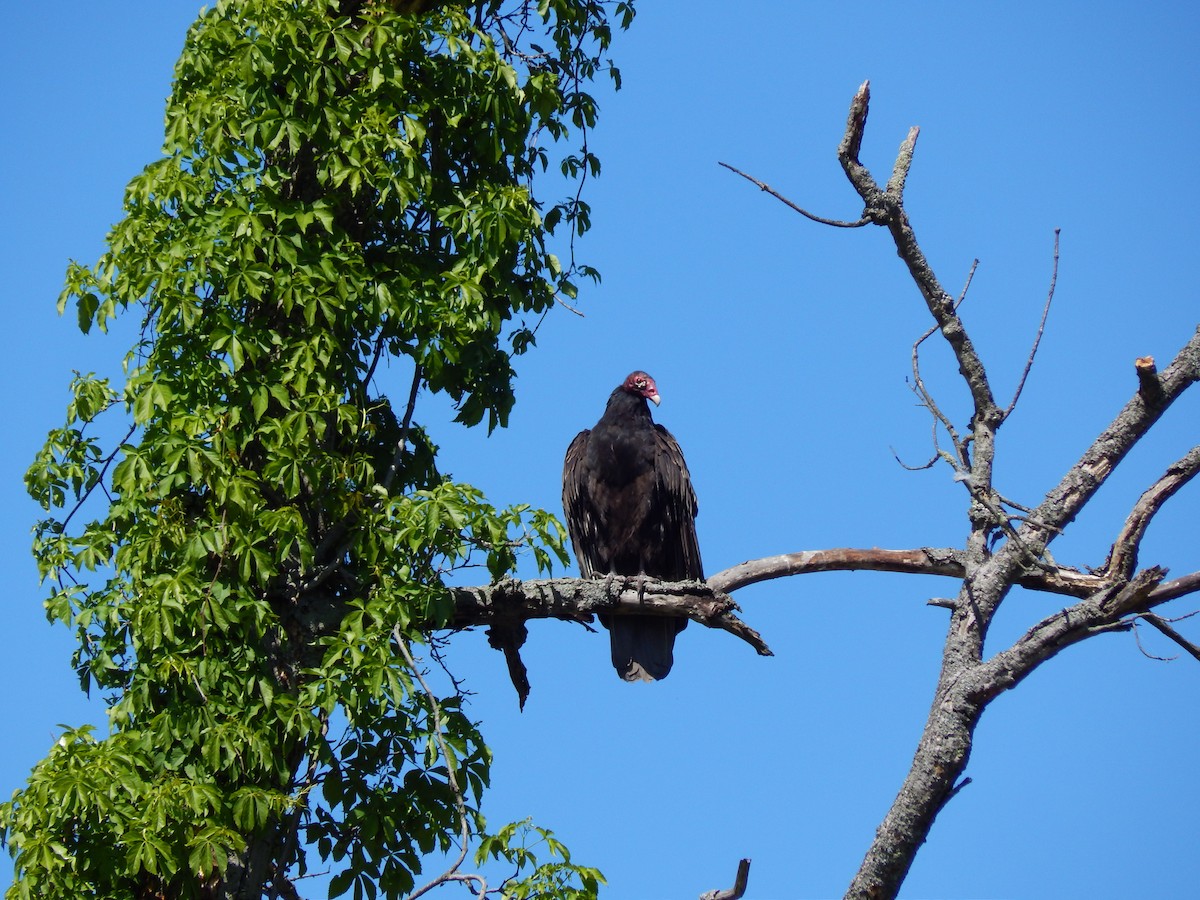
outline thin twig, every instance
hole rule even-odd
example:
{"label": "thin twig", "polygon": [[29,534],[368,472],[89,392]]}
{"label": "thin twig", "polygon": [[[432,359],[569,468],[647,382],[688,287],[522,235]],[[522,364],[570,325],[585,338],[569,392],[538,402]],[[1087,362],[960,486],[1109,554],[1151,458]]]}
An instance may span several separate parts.
{"label": "thin twig", "polygon": [[1140,617],[1180,646],[1194,658],[1200,661],[1200,647],[1185,638],[1169,625],[1167,620],[1162,617],[1152,613],[1145,613]]}
{"label": "thin twig", "polygon": [[381,359],[385,343],[385,335],[381,333],[376,340],[372,358],[367,370],[362,381],[362,386],[364,394],[369,390],[369,386],[375,371]]}
{"label": "thin twig", "polygon": [[447,781],[452,791],[460,823],[461,847],[458,857],[444,873],[411,893],[407,900],[414,900],[436,887],[450,880],[459,880],[457,873],[467,855],[470,835],[469,817],[463,793],[458,781],[455,763],[443,736],[444,724],[442,720],[440,705],[419,670],[398,625],[393,628],[393,636],[402,655],[429,702],[433,728],[433,735],[446,765]]}
{"label": "thin twig", "polygon": [[869,224],[870,220],[866,218],[851,222],[829,219],[810,213],[782,195],[768,185],[733,166],[724,162],[719,162],[720,165],[739,175],[758,186],[761,190],[770,194],[798,213],[811,220],[818,223],[835,227],[848,228],[857,228]]}
{"label": "thin twig", "polygon": [[414,367],[413,379],[406,407],[394,456],[382,483],[385,493],[389,491],[399,468],[400,462],[407,445],[407,439],[423,374],[423,368],[418,362]]}
{"label": "thin twig", "polygon": [[1140,631],[1136,615],[1130,622],[1131,630],[1137,647],[1140,653],[1145,657],[1151,660],[1156,661],[1170,662],[1178,659],[1178,655],[1167,657],[1150,653],[1143,644],[1140,635]]}
{"label": "thin twig", "polygon": [[966,787],[973,783],[972,777],[965,777],[955,785],[942,799],[938,806],[938,813],[960,792]]}
{"label": "thin twig", "polygon": [[[936,439],[936,426],[939,422],[950,437],[963,467],[970,465],[965,443],[961,439],[949,419],[942,411],[925,385],[920,372],[919,359],[919,346],[937,331],[937,325],[933,325],[913,343],[911,354],[911,364],[914,382],[914,391],[920,399],[922,405],[929,410],[935,421],[934,428],[934,437],[935,455],[928,465],[920,468],[930,468],[941,454]],[[979,265],[979,261],[977,257],[972,263],[962,290],[953,305],[955,314],[965,301]]]}
{"label": "thin twig", "polygon": [[572,306],[562,299],[561,292],[556,292],[554,297],[555,301],[569,311],[582,318],[586,315],[578,309]]}
{"label": "thin twig", "polygon": [[[966,442],[960,439],[957,430],[925,387],[917,368],[917,356],[916,345],[913,347],[913,365],[916,381],[909,386],[917,396],[920,405],[932,415],[932,440],[934,447],[933,457],[928,464],[916,468],[917,470],[929,468],[940,458],[949,458],[948,454],[944,454],[937,439],[937,428],[939,424],[945,429],[953,444],[962,466],[969,467],[969,458],[966,448]],[[956,471],[961,471],[959,466],[951,461]],[[912,468],[904,464],[897,458],[905,468]]]}
{"label": "thin twig", "polygon": [[965,300],[970,287],[980,262],[978,258],[975,258],[969,270],[967,278],[962,290],[954,306],[956,312]]}
{"label": "thin twig", "polygon": [[935,419],[932,426],[932,439],[936,448],[928,461],[919,465],[909,465],[902,460],[894,447],[888,447],[896,461],[904,470],[912,472],[928,470],[934,466],[941,457],[941,453],[938,448],[937,439],[937,423]]}
{"label": "thin twig", "polygon": [[1003,414],[1005,420],[1013,412],[1025,385],[1041,341],[1048,315],[1055,291],[1059,261],[1059,241],[1061,229],[1055,229],[1052,272],[1048,292],[1035,338],[1013,397]]}
{"label": "thin twig", "polygon": [[97,486],[103,487],[103,481],[108,469],[115,459],[121,448],[133,434],[137,427],[136,423],[131,425],[125,436],[105,460],[94,482],[90,484],[63,521],[60,528],[64,532],[72,519],[83,506]]}

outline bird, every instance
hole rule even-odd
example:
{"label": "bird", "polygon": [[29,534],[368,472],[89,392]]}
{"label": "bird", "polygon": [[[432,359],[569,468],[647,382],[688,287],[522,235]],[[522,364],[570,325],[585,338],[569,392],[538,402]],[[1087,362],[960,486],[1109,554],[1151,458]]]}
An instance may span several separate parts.
{"label": "bird", "polygon": [[[695,527],[698,506],[689,471],[678,443],[666,428],[653,422],[648,403],[662,402],[654,379],[642,370],[632,372],[610,395],[604,413],[594,427],[580,432],[567,447],[563,475],[563,508],[582,577],[650,577],[666,581],[703,580],[703,569]],[[610,632],[612,664],[625,681],[663,680],[672,668],[675,637],[686,625],[686,619],[665,616],[600,614],[600,621]]]}

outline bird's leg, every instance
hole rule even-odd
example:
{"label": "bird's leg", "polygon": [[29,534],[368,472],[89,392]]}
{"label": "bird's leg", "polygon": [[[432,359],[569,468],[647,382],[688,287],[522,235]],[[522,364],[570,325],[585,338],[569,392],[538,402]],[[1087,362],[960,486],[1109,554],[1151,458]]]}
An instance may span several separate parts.
{"label": "bird's leg", "polygon": [[621,575],[611,572],[604,576],[605,594],[611,593],[614,583],[619,579],[621,583],[620,591],[636,587],[639,604],[643,601],[647,576],[643,572],[636,575]]}
{"label": "bird's leg", "polygon": [[621,578],[623,583],[626,576],[619,576],[615,573],[611,572],[604,576],[604,590],[606,598],[610,597],[612,592],[613,586],[617,579]]}
{"label": "bird's leg", "polygon": [[647,577],[643,571],[636,575],[621,575],[611,572],[604,576],[604,587],[606,595],[610,595],[615,582],[620,578],[621,586],[618,593],[630,588],[636,588],[639,603],[643,603]]}

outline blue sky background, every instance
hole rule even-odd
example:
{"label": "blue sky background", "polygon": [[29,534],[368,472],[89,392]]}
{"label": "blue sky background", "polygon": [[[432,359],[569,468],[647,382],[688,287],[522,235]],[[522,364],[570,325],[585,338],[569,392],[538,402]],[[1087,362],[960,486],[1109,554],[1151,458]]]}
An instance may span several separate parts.
{"label": "blue sky background", "polygon": [[[1135,390],[1132,359],[1151,353],[1164,365],[1197,327],[1193,174],[1200,137],[1200,10],[1188,4],[834,4],[643,4],[632,31],[616,39],[626,89],[606,99],[593,143],[605,173],[588,187],[596,226],[579,251],[605,278],[581,297],[582,319],[559,309],[539,329],[539,348],[519,362],[518,404],[509,431],[491,436],[452,428],[444,404],[417,406],[443,448],[445,468],[502,504],[528,502],[558,511],[562,455],[571,437],[599,417],[607,394],[633,367],[652,372],[664,398],[657,414],[684,446],[700,499],[699,537],[709,574],[749,558],[808,548],[961,546],[967,503],[946,468],[906,473],[891,454],[919,463],[930,455],[929,422],[907,388],[910,347],[930,319],[882,230],[839,231],[812,224],[716,165],[727,160],[821,215],[851,219],[861,210],[834,157],[854,89],[869,77],[874,95],[862,158],[884,180],[910,124],[922,127],[906,199],[918,236],[947,289],[957,293],[974,258],[982,260],[963,314],[1002,398],[1016,385],[1047,292],[1054,228],[1063,228],[1059,284],[1044,343],[1018,410],[999,436],[997,484],[1009,498],[1035,505]],[[485,812],[495,824],[531,815],[609,877],[608,898],[684,897],[731,883],[739,856],[753,858],[748,899],[840,896],[907,771],[932,696],[948,612],[924,604],[956,589],[946,580],[856,572],[780,580],[738,592],[747,617],[777,653],[765,660],[729,636],[692,626],[680,638],[672,677],[651,686],[621,684],[608,665],[606,639],[562,622],[534,623],[524,653],[534,690],[522,715],[500,658],[478,633],[454,638],[449,659],[475,692],[471,705],[497,755]],[[8,436],[0,447],[0,551],[8,580],[2,677],[9,686],[7,739],[0,744],[0,796],[18,787],[65,723],[103,722],[103,710],[80,694],[70,667],[71,635],[46,624],[28,542],[37,511],[20,479],[48,429],[62,424],[71,369],[116,373],[129,335],[83,337],[53,310],[67,259],[95,260],[128,180],[157,155],[173,63],[199,4],[185,0],[66,3],[4,6],[5,139],[0,145],[3,188]],[[1193,895],[1200,877],[1195,811],[1200,803],[1200,665],[1149,660],[1126,634],[1073,646],[986,712],[968,771],[974,780],[941,814],[905,885],[905,897],[1163,897]],[[1137,495],[1200,436],[1200,394],[1179,402],[1053,549],[1060,563],[1097,566]],[[1150,530],[1140,558],[1180,575],[1200,569],[1195,483],[1175,496]],[[1062,601],[1017,590],[999,615],[988,649],[1001,649]],[[945,409],[964,426],[968,399],[947,352],[929,342],[923,374]],[[1176,648],[1144,633],[1146,650],[1170,657]],[[396,397],[406,382],[400,369],[382,375]],[[1177,615],[1200,607],[1196,596],[1167,609]]]}

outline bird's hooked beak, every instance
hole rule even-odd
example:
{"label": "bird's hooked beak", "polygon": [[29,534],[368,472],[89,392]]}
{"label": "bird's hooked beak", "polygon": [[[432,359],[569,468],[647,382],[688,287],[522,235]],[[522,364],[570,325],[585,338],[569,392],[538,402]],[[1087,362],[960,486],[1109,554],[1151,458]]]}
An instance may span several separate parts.
{"label": "bird's hooked beak", "polygon": [[660,405],[661,401],[659,394],[658,395],[657,391],[646,395],[647,399],[654,403],[656,407]]}

